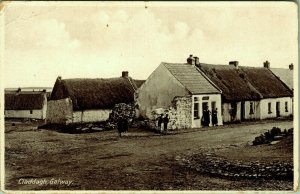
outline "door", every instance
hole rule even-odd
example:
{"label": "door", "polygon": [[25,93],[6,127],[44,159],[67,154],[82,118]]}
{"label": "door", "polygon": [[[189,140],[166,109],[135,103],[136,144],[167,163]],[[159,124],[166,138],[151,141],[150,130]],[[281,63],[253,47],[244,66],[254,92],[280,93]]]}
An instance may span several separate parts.
{"label": "door", "polygon": [[204,126],[209,126],[210,120],[209,115],[207,111],[208,111],[208,102],[203,102],[202,105],[202,115],[201,122],[201,126],[206,127]]}
{"label": "door", "polygon": [[280,117],[280,102],[276,102],[276,117]]}
{"label": "door", "polygon": [[211,110],[215,110],[216,108],[216,103],[217,102],[213,101],[211,103]]}
{"label": "door", "polygon": [[245,102],[241,102],[241,121],[244,121],[245,119]]}

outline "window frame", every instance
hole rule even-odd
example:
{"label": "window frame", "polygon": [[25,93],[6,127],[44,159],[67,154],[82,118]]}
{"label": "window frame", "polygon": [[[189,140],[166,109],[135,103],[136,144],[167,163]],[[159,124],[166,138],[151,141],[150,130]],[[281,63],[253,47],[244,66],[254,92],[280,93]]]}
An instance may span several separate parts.
{"label": "window frame", "polygon": [[254,114],[254,102],[250,102],[250,110],[249,114],[252,115]]}
{"label": "window frame", "polygon": [[272,103],[270,101],[268,104],[268,114],[271,114],[272,112]]}

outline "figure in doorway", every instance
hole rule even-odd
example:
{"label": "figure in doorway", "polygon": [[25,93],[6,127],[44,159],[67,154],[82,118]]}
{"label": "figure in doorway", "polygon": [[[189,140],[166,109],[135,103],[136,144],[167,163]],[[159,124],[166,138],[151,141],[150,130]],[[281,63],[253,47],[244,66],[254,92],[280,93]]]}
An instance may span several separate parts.
{"label": "figure in doorway", "polygon": [[213,111],[212,109],[212,125],[214,126],[218,126],[218,116],[217,118],[218,114],[218,111],[216,107]]}
{"label": "figure in doorway", "polygon": [[204,127],[209,126],[210,122],[210,113],[209,108],[207,105],[203,111],[203,125]]}

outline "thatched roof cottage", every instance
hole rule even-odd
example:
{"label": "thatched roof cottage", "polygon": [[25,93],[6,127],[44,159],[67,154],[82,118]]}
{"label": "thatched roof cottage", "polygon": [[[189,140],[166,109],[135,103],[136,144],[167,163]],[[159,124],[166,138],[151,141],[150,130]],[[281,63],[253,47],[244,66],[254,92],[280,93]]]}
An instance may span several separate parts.
{"label": "thatched roof cottage", "polygon": [[250,119],[262,119],[289,116],[292,114],[292,100],[293,92],[267,68],[239,66],[237,61],[229,62],[229,65],[215,65],[200,63],[196,66],[203,72],[222,90],[222,109],[223,121],[226,122],[238,121]]}
{"label": "thatched roof cottage", "polygon": [[138,87],[143,82],[134,80],[128,76],[128,72],[122,72],[122,77],[117,78],[99,79],[62,79],[59,76],[56,81],[48,104],[47,117],[47,123],[67,124],[74,123],[96,122],[105,121],[108,119],[112,109],[118,103],[134,103],[134,93]]}
{"label": "thatched roof cottage", "polygon": [[5,91],[5,110],[4,112],[5,118],[20,118],[41,119],[45,119],[46,117],[47,101],[47,95],[50,94],[45,91],[32,92],[24,91],[20,89],[16,90],[18,91],[13,90],[7,91]]}

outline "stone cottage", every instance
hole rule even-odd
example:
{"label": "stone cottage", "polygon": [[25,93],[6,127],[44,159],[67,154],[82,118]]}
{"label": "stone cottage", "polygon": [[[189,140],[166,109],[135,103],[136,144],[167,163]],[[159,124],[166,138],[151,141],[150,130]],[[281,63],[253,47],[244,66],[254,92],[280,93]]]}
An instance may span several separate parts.
{"label": "stone cottage", "polygon": [[[203,112],[206,107],[211,111],[215,109],[221,110],[221,90],[203,74],[195,65],[187,63],[168,63],[162,62],[148,78],[142,86],[138,89],[136,97],[136,102],[139,108],[140,117],[148,118],[152,121],[156,119],[152,112],[158,109],[170,110],[172,124],[167,126],[169,128],[196,128],[201,127],[201,119],[203,115]],[[221,112],[219,111],[217,116],[218,118],[218,125],[222,125],[222,121]],[[192,57],[187,60],[194,60]]]}
{"label": "stone cottage", "polygon": [[50,93],[45,90],[39,91],[24,91],[20,88],[16,90],[11,89],[5,90],[5,103],[4,101],[5,107],[4,114],[5,118],[13,118],[34,119],[46,119],[47,101],[47,97]]}
{"label": "stone cottage", "polygon": [[255,119],[263,119],[281,117],[288,117],[292,115],[292,99],[293,93],[290,88],[274,75],[268,68],[258,67],[251,67],[239,66],[238,61],[233,61],[226,65],[215,65],[200,63],[197,66],[204,74],[222,90],[222,110],[223,122],[231,122]]}
{"label": "stone cottage", "polygon": [[134,94],[136,90],[143,82],[139,80],[134,80],[128,76],[128,71],[123,71],[121,77],[104,79],[62,79],[59,76],[56,81],[48,104],[47,115],[47,123],[63,124],[82,123],[106,121],[109,117],[109,115],[116,104],[123,103],[128,104],[134,102]]}

